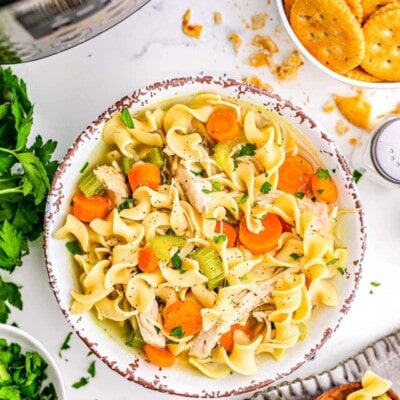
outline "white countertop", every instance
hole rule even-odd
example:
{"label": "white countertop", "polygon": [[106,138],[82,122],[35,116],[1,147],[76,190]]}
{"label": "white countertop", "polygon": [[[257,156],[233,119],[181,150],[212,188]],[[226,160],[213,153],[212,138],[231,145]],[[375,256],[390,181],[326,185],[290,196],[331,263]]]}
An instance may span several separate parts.
{"label": "white countertop", "polygon": [[[368,134],[354,127],[346,135],[340,136],[335,132],[334,125],[341,117],[337,111],[326,113],[322,111],[322,106],[331,99],[333,94],[354,94],[355,90],[326,76],[306,60],[296,80],[279,83],[266,67],[257,70],[245,63],[251,49],[250,42],[255,33],[272,36],[281,49],[276,56],[277,61],[288,55],[294,47],[280,26],[274,2],[249,0],[201,0],[153,0],[138,12],[118,25],[88,42],[49,58],[12,67],[15,73],[25,80],[30,98],[35,104],[33,135],[41,134],[45,139],[52,138],[58,141],[55,157],[60,159],[79,133],[103,111],[119,99],[133,90],[154,82],[170,78],[203,74],[223,75],[240,80],[245,76],[256,75],[273,86],[279,95],[302,107],[330,131],[344,155],[349,159],[354,147],[349,144],[349,138],[357,137],[364,141]],[[373,341],[400,328],[400,294],[398,282],[400,278],[400,190],[382,187],[364,177],[359,181],[359,189],[365,210],[367,227],[367,251],[363,266],[363,276],[358,293],[350,311],[339,328],[318,353],[316,357],[286,379],[290,380],[320,372],[351,356]],[[50,288],[44,261],[42,240],[31,244],[31,253],[23,259],[23,265],[10,276],[2,272],[3,279],[21,285],[24,307],[22,312],[13,309],[8,323],[14,322],[43,342],[56,359],[65,377],[68,399],[81,400],[173,399],[178,397],[151,391],[126,380],[96,359],[97,376],[81,389],[74,389],[71,385],[83,376],[88,376],[87,369],[95,356],[87,356],[89,348],[74,334],[70,343],[71,348],[58,355],[61,345],[71,328],[63,318]],[[375,116],[388,111],[400,101],[400,90],[365,91],[373,106]],[[192,11],[192,23],[205,25],[201,39],[190,38],[181,32],[181,17],[189,7]],[[269,17],[265,28],[257,32],[245,27],[250,23],[250,17],[260,13],[268,13]],[[245,43],[236,55],[227,37],[234,32],[241,34]],[[223,14],[223,24],[214,25],[213,14],[216,10]],[[379,282],[381,286],[373,287],[370,282]],[[237,398],[248,398],[250,393]],[[210,385],[217,385],[216,381],[210,381]]]}

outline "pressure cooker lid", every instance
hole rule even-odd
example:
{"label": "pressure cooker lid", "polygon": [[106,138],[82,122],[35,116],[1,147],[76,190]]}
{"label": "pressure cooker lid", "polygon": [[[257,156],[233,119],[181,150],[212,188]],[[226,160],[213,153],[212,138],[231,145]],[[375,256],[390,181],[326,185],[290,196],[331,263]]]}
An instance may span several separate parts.
{"label": "pressure cooker lid", "polygon": [[84,42],[92,38],[122,21],[146,4],[150,0],[21,0],[17,1],[7,0],[0,0],[0,64],[12,64],[36,60],[52,55]]}

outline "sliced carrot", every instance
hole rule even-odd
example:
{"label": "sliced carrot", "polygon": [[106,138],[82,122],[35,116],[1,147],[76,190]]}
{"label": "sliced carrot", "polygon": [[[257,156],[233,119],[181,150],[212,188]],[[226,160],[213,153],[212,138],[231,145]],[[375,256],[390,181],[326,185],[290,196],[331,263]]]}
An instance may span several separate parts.
{"label": "sliced carrot", "polygon": [[221,336],[219,340],[220,345],[228,352],[232,352],[234,344],[234,337],[235,331],[239,330],[243,332],[247,335],[250,336],[251,332],[252,332],[251,327],[247,324],[245,325],[236,324],[232,325],[230,330]]}
{"label": "sliced carrot", "polygon": [[337,201],[338,197],[338,193],[336,183],[331,177],[328,171],[321,168],[317,173],[313,175],[311,181],[311,185],[312,191],[314,195],[318,200],[326,202],[333,202]]}
{"label": "sliced carrot", "polygon": [[295,194],[299,192],[306,193],[308,190],[310,180],[314,172],[311,164],[307,160],[300,156],[296,155],[297,156],[287,157],[284,162],[279,169],[279,178],[277,187],[278,189],[290,194]]}
{"label": "sliced carrot", "polygon": [[246,223],[246,219],[243,215],[239,228],[239,240],[248,250],[254,254],[261,254],[269,251],[275,248],[282,231],[282,225],[277,215],[270,213],[268,213],[266,217],[262,219],[262,224],[264,229],[257,234],[254,233],[249,230]]}
{"label": "sliced carrot", "polygon": [[159,167],[151,163],[144,162],[135,164],[128,172],[128,179],[130,186],[133,191],[140,186],[147,186],[153,189],[157,189],[161,182],[161,172]]}
{"label": "sliced carrot", "polygon": [[240,135],[240,129],[238,121],[236,112],[232,109],[216,109],[210,116],[206,123],[206,128],[208,133],[210,137],[219,142],[226,142]]}
{"label": "sliced carrot", "polygon": [[151,363],[160,367],[169,367],[173,365],[175,361],[175,358],[171,352],[164,348],[162,348],[149,344],[145,344],[143,348],[147,357]]}
{"label": "sliced carrot", "polygon": [[163,312],[164,328],[170,335],[176,329],[184,336],[189,336],[194,335],[202,329],[202,323],[201,306],[197,303],[191,300],[184,300],[175,302],[166,307]]}
{"label": "sliced carrot", "polygon": [[227,242],[227,247],[235,247],[237,239],[237,232],[234,226],[226,222],[221,221],[217,221],[216,223],[215,232],[219,234],[225,234],[227,238],[228,244]]}
{"label": "sliced carrot", "polygon": [[96,197],[88,198],[81,193],[77,193],[73,196],[72,203],[72,214],[81,221],[85,222],[89,222],[96,218],[105,218],[108,214],[112,207],[112,203],[110,199],[106,197]]}
{"label": "sliced carrot", "polygon": [[138,259],[138,267],[142,272],[146,272],[149,273],[154,272],[158,270],[158,260],[155,253],[152,249],[152,248],[148,246],[141,249],[140,248]]}

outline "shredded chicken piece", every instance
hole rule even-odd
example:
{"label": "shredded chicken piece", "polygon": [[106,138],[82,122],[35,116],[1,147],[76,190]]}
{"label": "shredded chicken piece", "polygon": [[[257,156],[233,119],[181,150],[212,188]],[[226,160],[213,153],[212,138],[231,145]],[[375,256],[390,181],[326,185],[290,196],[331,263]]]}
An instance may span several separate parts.
{"label": "shredded chicken piece", "polygon": [[166,341],[164,336],[157,327],[160,325],[157,321],[158,311],[158,304],[156,300],[154,300],[149,311],[145,313],[142,312],[138,314],[137,320],[139,326],[140,332],[145,342],[162,348],[166,346]]}
{"label": "shredded chicken piece", "polygon": [[208,209],[211,199],[210,194],[212,190],[212,184],[204,178],[200,178],[195,176],[188,170],[181,166],[177,169],[175,178],[178,183],[183,187],[184,191],[190,202],[201,213],[206,213]]}
{"label": "shredded chicken piece", "polygon": [[228,322],[224,321],[218,322],[211,328],[207,331],[201,330],[195,338],[191,349],[190,350],[189,355],[203,359],[209,356],[223,333],[228,332],[232,325],[241,321],[247,316],[256,308],[267,301],[271,291],[271,286],[266,283],[262,284],[258,284],[245,289],[237,294],[232,301],[236,304],[235,311]]}
{"label": "shredded chicken piece", "polygon": [[129,197],[130,193],[129,189],[126,183],[126,179],[120,170],[108,165],[103,165],[94,169],[93,171],[96,177],[106,188],[109,193],[111,200],[117,205],[121,203],[123,199]]}

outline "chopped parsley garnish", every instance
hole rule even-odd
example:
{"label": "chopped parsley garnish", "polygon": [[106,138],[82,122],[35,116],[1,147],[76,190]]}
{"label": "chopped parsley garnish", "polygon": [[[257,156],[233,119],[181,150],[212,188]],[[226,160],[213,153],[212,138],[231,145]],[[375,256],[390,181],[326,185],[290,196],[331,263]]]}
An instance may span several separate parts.
{"label": "chopped parsley garnish", "polygon": [[300,255],[296,253],[291,253],[290,256],[292,259],[296,261],[297,260],[300,258]]}
{"label": "chopped parsley garnish", "polygon": [[125,126],[131,129],[134,129],[134,123],[132,119],[131,115],[128,109],[124,107],[121,113],[121,119]]}
{"label": "chopped parsley garnish", "polygon": [[170,336],[172,336],[176,337],[180,339],[184,337],[184,333],[181,326],[180,326],[173,328],[170,334]]}
{"label": "chopped parsley garnish", "polygon": [[70,341],[72,336],[72,332],[69,332],[64,340],[64,341],[61,346],[58,354],[60,358],[62,357],[61,352],[69,349],[70,347]]}
{"label": "chopped parsley garnish", "polygon": [[381,283],[373,281],[371,282],[371,286],[375,287],[379,287],[381,284]]}
{"label": "chopped parsley garnish", "polygon": [[212,193],[212,191],[208,189],[202,189],[202,192],[206,194],[208,194]]}
{"label": "chopped parsley garnish", "polygon": [[173,269],[180,270],[182,267],[182,261],[178,254],[178,252],[176,252],[172,257],[171,261],[172,263]]}
{"label": "chopped parsley garnish", "polygon": [[316,174],[317,177],[321,179],[330,179],[330,175],[328,170],[326,169],[320,169]]}
{"label": "chopped parsley garnish", "polygon": [[295,192],[295,197],[300,198],[298,199],[303,199],[304,197],[304,193],[302,192],[297,192],[296,194]]}
{"label": "chopped parsley garnish", "polygon": [[123,198],[121,203],[118,206],[118,211],[122,211],[122,210],[130,208],[130,206],[135,204],[135,199],[131,198]]}
{"label": "chopped parsley garnish", "polygon": [[332,265],[338,262],[339,260],[339,258],[335,258],[331,259],[329,262],[328,261],[326,265]]}
{"label": "chopped parsley garnish", "polygon": [[341,267],[338,267],[337,269],[340,274],[343,275],[345,274],[345,269]]}
{"label": "chopped parsley garnish", "polygon": [[87,161],[82,167],[79,172],[82,173],[84,172],[89,165],[89,164]]}
{"label": "chopped parsley garnish", "polygon": [[82,251],[78,241],[76,240],[72,240],[74,241],[67,242],[65,245],[68,250],[71,254],[82,254]]}
{"label": "chopped parsley garnish", "polygon": [[354,170],[352,174],[353,178],[356,183],[358,183],[362,176],[362,173],[357,170]]}
{"label": "chopped parsley garnish", "polygon": [[213,189],[217,191],[221,191],[221,187],[219,182],[213,182],[212,185]]}
{"label": "chopped parsley garnish", "polygon": [[72,384],[72,387],[76,389],[78,389],[88,384],[89,382],[89,378],[87,377],[81,377],[78,381]]}
{"label": "chopped parsley garnish", "polygon": [[198,171],[190,170],[190,171],[194,176],[198,177],[202,177],[203,175],[203,171]]}
{"label": "chopped parsley garnish", "polygon": [[268,194],[269,193],[271,189],[271,185],[270,183],[266,181],[261,187],[260,190],[260,192],[264,194]]}
{"label": "chopped parsley garnish", "polygon": [[251,156],[255,155],[255,151],[256,151],[257,147],[256,145],[249,143],[244,144],[241,148],[237,150],[233,153],[232,157],[235,158],[246,156]]}
{"label": "chopped parsley garnish", "polygon": [[213,239],[216,244],[221,243],[227,240],[227,236],[224,234],[220,234],[222,235],[214,236]]}
{"label": "chopped parsley garnish", "polygon": [[96,372],[95,361],[91,361],[93,362],[89,365],[88,370],[89,375],[93,378],[94,376],[95,378]]}
{"label": "chopped parsley garnish", "polygon": [[239,205],[244,203],[248,200],[248,196],[249,195],[245,194],[239,199],[238,203]]}

